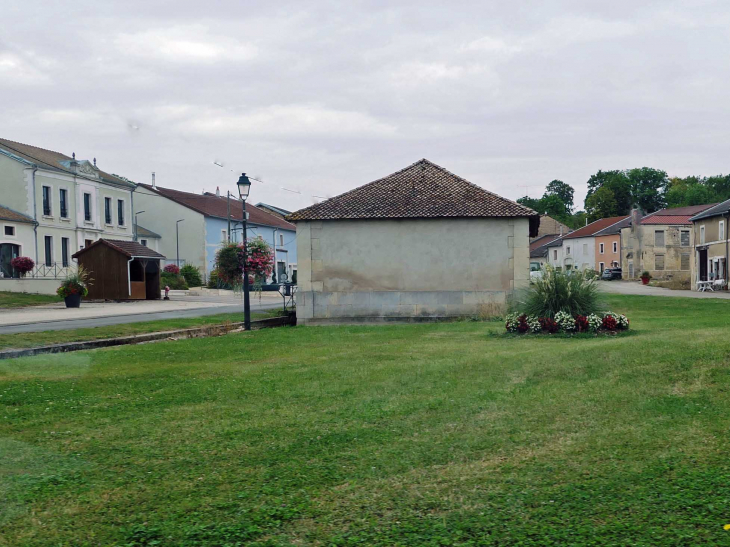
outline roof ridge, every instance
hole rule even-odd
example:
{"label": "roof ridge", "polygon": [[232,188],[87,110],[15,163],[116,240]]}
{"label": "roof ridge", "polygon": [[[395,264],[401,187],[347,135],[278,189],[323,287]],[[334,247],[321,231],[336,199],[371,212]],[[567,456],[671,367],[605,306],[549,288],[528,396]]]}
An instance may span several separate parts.
{"label": "roof ridge", "polygon": [[61,155],[69,159],[73,159],[65,154],[54,150],[48,149],[34,145],[8,139],[0,137],[0,142],[9,142],[15,144],[29,147],[48,152]]}

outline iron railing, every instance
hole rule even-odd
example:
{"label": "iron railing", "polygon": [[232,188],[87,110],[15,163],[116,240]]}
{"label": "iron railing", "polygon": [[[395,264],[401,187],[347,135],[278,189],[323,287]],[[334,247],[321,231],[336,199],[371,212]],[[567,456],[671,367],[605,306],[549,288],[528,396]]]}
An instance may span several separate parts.
{"label": "iron railing", "polygon": [[[27,273],[22,277],[36,279],[63,279],[71,274],[76,273],[77,269],[77,263],[71,262],[66,265],[62,263],[40,264],[36,264],[32,270]],[[12,276],[6,276],[1,279],[10,279],[17,278],[20,276],[14,271]]]}

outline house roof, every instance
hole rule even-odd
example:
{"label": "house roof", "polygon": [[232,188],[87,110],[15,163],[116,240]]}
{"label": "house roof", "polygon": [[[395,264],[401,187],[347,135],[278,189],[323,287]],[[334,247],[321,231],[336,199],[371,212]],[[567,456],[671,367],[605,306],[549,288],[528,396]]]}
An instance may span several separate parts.
{"label": "house roof", "polygon": [[542,235],[530,242],[530,250],[536,249],[547,244],[560,237],[560,234],[546,234]]}
{"label": "house roof", "polygon": [[132,241],[115,240],[101,238],[90,245],[76,252],[73,256],[73,259],[99,246],[104,245],[113,249],[130,258],[132,257],[158,259],[165,259],[165,256],[151,249],[136,242]]}
{"label": "house roof", "polygon": [[154,238],[161,239],[160,235],[138,224],[136,227],[137,235],[139,237],[150,238]]}
{"label": "house roof", "polygon": [[256,204],[256,207],[264,209],[268,209],[277,213],[284,216],[291,214],[292,212],[281,208],[279,207],[264,203],[261,202]]}
{"label": "house roof", "polygon": [[563,237],[559,237],[545,244],[546,247],[557,247],[562,246],[562,243],[565,238],[564,235]]}
{"label": "house roof", "polygon": [[715,216],[724,215],[730,212],[730,199],[729,199],[718,204],[708,208],[690,218],[690,221],[694,221]]}
{"label": "house roof", "polygon": [[[36,165],[41,168],[73,174],[80,177],[94,179],[90,176],[87,176],[71,167],[70,162],[74,161],[73,158],[61,153],[5,139],[0,138],[0,150],[4,150],[11,155]],[[135,184],[119,177],[102,171],[83,160],[75,160],[80,164],[89,164],[89,167],[98,173],[100,180],[104,182],[125,187],[134,188]]]}
{"label": "house roof", "polygon": [[[139,184],[139,186],[163,196],[184,206],[207,216],[224,219],[228,219],[228,205],[226,197],[213,194],[196,194],[157,186],[153,187],[147,184]],[[295,231],[296,227],[285,220],[247,203],[246,208],[249,215],[248,222],[259,225],[268,226]],[[242,205],[239,199],[231,197],[230,211],[232,220],[240,222],[242,218]]]}
{"label": "house roof", "polygon": [[538,232],[538,237],[545,235],[555,234],[559,234],[562,232],[564,234],[571,232],[571,229],[566,225],[547,215],[540,215],[540,224]]}
{"label": "house roof", "polygon": [[286,218],[292,221],[317,220],[363,219],[440,218],[447,217],[532,217],[536,235],[539,217],[535,211],[484,189],[427,160],[423,159],[392,174],[291,214]]}
{"label": "house roof", "polygon": [[628,217],[624,216],[603,218],[593,222],[565,236],[564,239],[570,239],[584,237],[589,237],[593,236],[598,232],[618,222],[623,220]]}
{"label": "house roof", "polygon": [[31,217],[2,205],[0,205],[0,220],[10,221],[14,222],[35,224],[35,220]]}
{"label": "house roof", "polygon": [[645,225],[687,225],[691,224],[691,218],[696,215],[702,212],[712,208],[720,204],[714,203],[712,204],[698,205],[674,208],[666,208],[645,216],[641,219],[640,224]]}
{"label": "house roof", "polygon": [[622,228],[630,227],[632,221],[630,216],[625,218],[595,233],[594,236],[603,236],[619,234]]}
{"label": "house roof", "polygon": [[550,244],[557,240],[563,240],[559,234],[547,234],[531,242],[530,247],[530,258],[540,258],[548,255]]}

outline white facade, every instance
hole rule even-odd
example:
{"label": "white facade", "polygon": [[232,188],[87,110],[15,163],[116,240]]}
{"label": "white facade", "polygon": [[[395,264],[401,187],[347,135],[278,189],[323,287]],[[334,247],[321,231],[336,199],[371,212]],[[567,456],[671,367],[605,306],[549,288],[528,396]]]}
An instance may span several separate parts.
{"label": "white facade", "polygon": [[579,269],[580,270],[593,269],[595,262],[595,244],[594,237],[571,238],[563,239],[560,246],[549,247],[548,262],[551,266],[565,270]]}

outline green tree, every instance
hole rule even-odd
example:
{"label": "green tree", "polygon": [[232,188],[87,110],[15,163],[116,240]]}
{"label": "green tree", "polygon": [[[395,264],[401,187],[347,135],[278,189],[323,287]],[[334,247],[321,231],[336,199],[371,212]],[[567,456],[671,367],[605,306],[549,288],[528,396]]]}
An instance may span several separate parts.
{"label": "green tree", "polygon": [[[626,175],[630,183],[633,205],[641,209],[646,212],[653,212],[666,207],[666,202],[665,195],[669,181],[666,171],[645,167],[627,170]],[[622,210],[621,213],[628,212]]]}
{"label": "green tree", "polygon": [[555,179],[547,185],[543,198],[544,199],[548,196],[554,196],[558,197],[565,207],[565,214],[567,215],[571,214],[574,204],[574,189],[569,185],[559,180]]}
{"label": "green tree", "polygon": [[[632,208],[633,202],[631,184],[625,172],[620,170],[608,171],[599,171],[588,179],[588,191],[586,199],[586,209],[591,215],[591,209],[588,205],[588,199],[598,190],[605,187],[612,192],[615,203],[615,211],[614,215],[629,214]],[[598,200],[605,201],[605,198]]]}
{"label": "green tree", "polygon": [[588,220],[592,222],[599,219],[609,217],[616,216],[623,213],[619,211],[617,201],[613,192],[608,186],[602,186],[585,199],[586,209],[588,216]]}
{"label": "green tree", "polygon": [[517,199],[517,203],[521,204],[527,207],[532,209],[541,214],[545,214],[541,212],[542,208],[542,204],[540,199],[531,198],[527,196]]}

